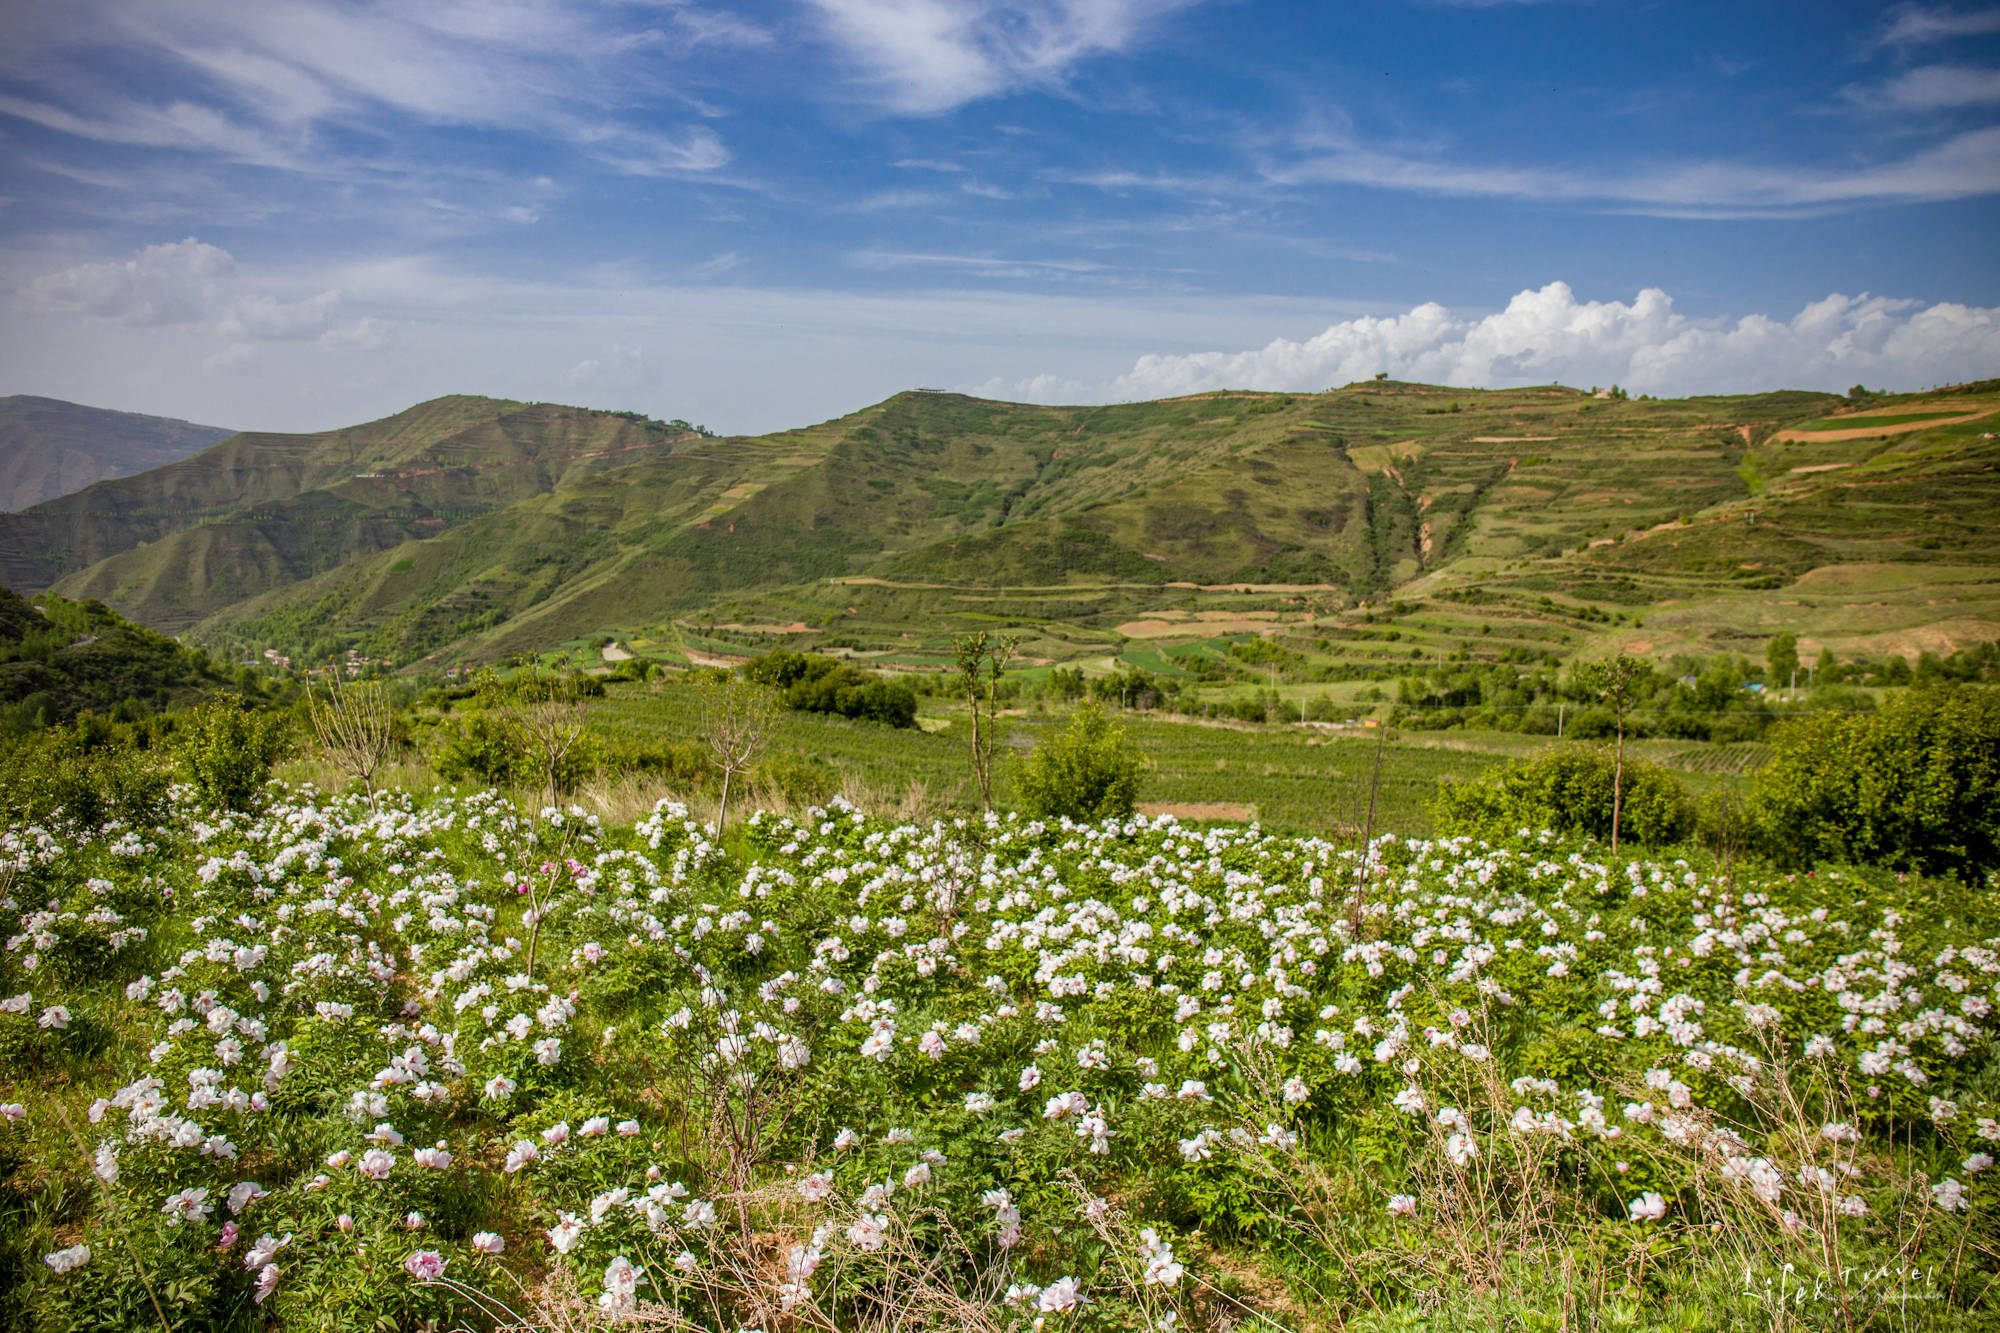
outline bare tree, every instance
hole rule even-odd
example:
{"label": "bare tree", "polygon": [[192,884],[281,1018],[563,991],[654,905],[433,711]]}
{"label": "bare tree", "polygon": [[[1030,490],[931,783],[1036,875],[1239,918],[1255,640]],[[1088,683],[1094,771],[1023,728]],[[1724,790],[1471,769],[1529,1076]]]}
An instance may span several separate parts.
{"label": "bare tree", "polygon": [[341,685],[329,679],[324,698],[310,690],[306,699],[313,729],[327,759],[349,779],[361,781],[372,811],[376,805],[375,778],[394,752],[394,711],[381,684],[373,681]]}
{"label": "bare tree", "polygon": [[1616,856],[1619,844],[1622,809],[1622,763],[1627,714],[1635,701],[1649,671],[1644,663],[1620,650],[1615,656],[1595,662],[1581,664],[1576,670],[1576,679],[1587,691],[1612,707],[1616,718],[1617,738],[1614,763],[1614,803],[1611,833],[1611,853]]}
{"label": "bare tree", "polygon": [[964,686],[972,723],[972,748],[975,777],[979,787],[984,810],[991,811],[992,753],[997,736],[997,684],[1020,641],[1012,636],[995,636],[984,630],[955,640],[956,664]]}
{"label": "bare tree", "polygon": [[749,768],[766,747],[777,718],[779,703],[774,692],[763,686],[720,672],[705,675],[697,684],[697,700],[702,738],[710,753],[711,762],[722,771],[723,779],[716,828],[718,839],[724,830],[730,793],[735,777]]}
{"label": "bare tree", "polygon": [[546,796],[545,806],[554,807],[572,777],[570,760],[585,736],[585,707],[577,679],[567,675],[535,676],[517,682],[516,720]]}

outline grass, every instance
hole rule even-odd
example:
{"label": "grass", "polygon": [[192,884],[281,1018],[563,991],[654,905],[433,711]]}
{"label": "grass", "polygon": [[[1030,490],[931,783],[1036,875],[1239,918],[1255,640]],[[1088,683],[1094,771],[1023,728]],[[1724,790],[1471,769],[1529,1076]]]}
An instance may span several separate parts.
{"label": "grass", "polygon": [[[1424,733],[1301,726],[1192,721],[1130,710],[1117,717],[1149,766],[1139,799],[1148,806],[1232,807],[1274,829],[1349,838],[1366,825],[1373,791],[1376,830],[1422,836],[1432,831],[1429,807],[1440,781],[1463,779],[1552,743],[1550,738],[1491,731]],[[827,764],[841,783],[901,803],[917,790],[939,807],[977,807],[970,769],[968,724],[955,704],[925,699],[925,722],[942,729],[897,730],[818,714],[781,713],[769,755]],[[590,707],[590,724],[602,737],[672,743],[692,740],[699,732],[691,691],[670,683],[616,685]],[[1738,791],[1766,753],[1761,745],[1709,745],[1681,741],[1636,741],[1630,751],[1674,770],[1695,793]],[[1064,713],[1029,710],[1004,716],[1002,746],[1007,755],[1022,756],[1067,719]],[[999,763],[994,799],[1004,807],[1014,801],[1009,762]],[[1379,791],[1374,782],[1377,747],[1383,755]]]}

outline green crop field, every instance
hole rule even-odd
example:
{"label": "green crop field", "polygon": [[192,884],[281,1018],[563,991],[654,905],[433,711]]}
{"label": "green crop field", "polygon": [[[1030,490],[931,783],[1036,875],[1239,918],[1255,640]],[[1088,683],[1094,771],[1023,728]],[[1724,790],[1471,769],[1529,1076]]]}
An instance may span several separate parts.
{"label": "green crop field", "polygon": [[[1491,730],[1439,733],[1205,722],[1131,710],[1116,717],[1148,765],[1139,800],[1148,807],[1213,807],[1216,817],[1260,820],[1269,827],[1347,837],[1364,827],[1374,790],[1377,830],[1423,835],[1432,829],[1429,808],[1441,779],[1461,779],[1552,744],[1552,739]],[[926,729],[900,730],[813,713],[782,712],[769,751],[776,759],[825,765],[834,779],[891,801],[916,785],[939,805],[977,808],[970,764],[969,729],[962,707],[926,700]],[[700,734],[693,692],[671,681],[652,684],[616,684],[588,709],[591,726],[602,738],[671,743],[690,742]],[[1632,742],[1630,753],[1673,769],[1693,792],[1735,791],[1767,754],[1766,747],[1651,740]],[[1068,718],[1066,712],[1033,710],[1004,716],[1001,748],[1010,758],[1024,755]],[[1011,764],[1001,762],[995,802],[1012,805]],[[1382,756],[1379,790],[1375,782],[1377,751]]]}

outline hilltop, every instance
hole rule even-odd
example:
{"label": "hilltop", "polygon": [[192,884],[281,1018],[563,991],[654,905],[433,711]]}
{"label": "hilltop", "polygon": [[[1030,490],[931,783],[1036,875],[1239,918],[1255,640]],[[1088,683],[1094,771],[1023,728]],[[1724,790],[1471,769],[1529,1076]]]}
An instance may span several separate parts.
{"label": "hilltop", "polygon": [[174,462],[228,437],[230,430],[170,418],[93,408],[49,398],[17,395],[0,398],[0,511],[15,511],[73,492],[100,480],[133,475]]}
{"label": "hilltop", "polygon": [[1781,627],[1844,654],[1946,651],[2000,635],[2000,382],[1857,402],[1817,392],[1634,401],[1555,386],[1494,392],[1373,380],[1320,394],[1226,392],[1103,407],[1044,407],[917,390],[822,424],[755,438],[701,439],[618,414],[467,398],[442,399],[370,425],[314,436],[238,436],[186,461],[0,519],[0,578],[104,601],[143,622],[230,647],[355,648],[400,664],[489,660],[604,636],[728,652],[780,643],[872,654],[883,666],[936,664],[954,632],[995,624],[1027,635],[1029,660],[1186,668],[1185,653],[1234,635],[1261,634],[1307,660],[1385,662],[1452,653],[1532,661],[1623,646],[1651,655],[1750,648]]}

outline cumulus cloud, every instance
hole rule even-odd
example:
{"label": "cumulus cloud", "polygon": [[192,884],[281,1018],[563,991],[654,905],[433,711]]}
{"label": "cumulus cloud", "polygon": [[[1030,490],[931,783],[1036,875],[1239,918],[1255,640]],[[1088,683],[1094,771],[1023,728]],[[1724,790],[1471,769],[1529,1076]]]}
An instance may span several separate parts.
{"label": "cumulus cloud", "polygon": [[1469,387],[1504,387],[1553,382],[1575,385],[1619,383],[1632,390],[1670,395],[1754,391],[1785,387],[1843,389],[1856,382],[1899,388],[2000,375],[2000,309],[1833,294],[1784,321],[1760,314],[1718,321],[1692,319],[1677,312],[1667,292],[1646,288],[1632,301],[1580,301],[1567,283],[1519,292],[1501,312],[1471,318],[1430,302],[1397,316],[1342,320],[1307,340],[1276,339],[1256,349],[1142,356],[1120,377],[1096,385],[1051,376],[978,386],[982,394],[1039,401],[1118,401],[1148,399],[1222,388],[1312,392],[1386,373],[1394,378]]}
{"label": "cumulus cloud", "polygon": [[320,337],[327,330],[341,293],[329,290],[290,302],[244,283],[230,252],[190,237],[182,241],[145,247],[129,259],[82,264],[40,277],[30,286],[33,299],[46,311],[81,314],[135,326],[194,325],[234,342],[250,339],[298,340]]}
{"label": "cumulus cloud", "polygon": [[1197,0],[808,0],[822,16],[828,34],[863,71],[881,101],[892,110],[912,114],[936,114],[1007,90],[1058,84],[1073,65],[1088,57],[1121,51],[1136,42],[1150,23]]}

